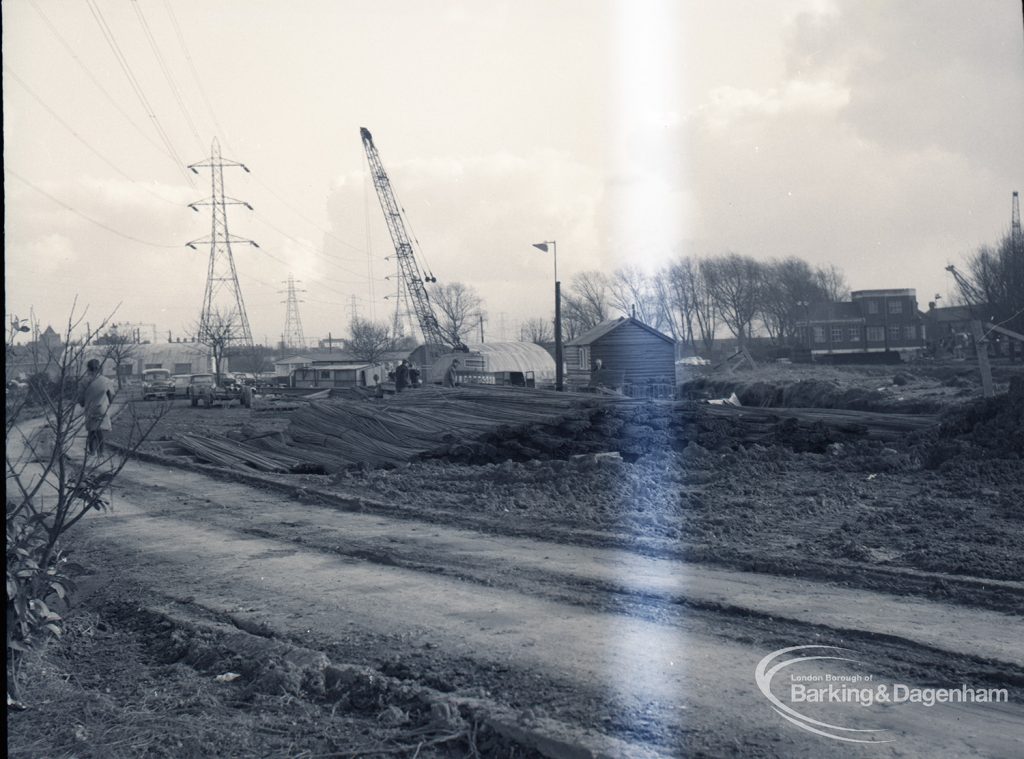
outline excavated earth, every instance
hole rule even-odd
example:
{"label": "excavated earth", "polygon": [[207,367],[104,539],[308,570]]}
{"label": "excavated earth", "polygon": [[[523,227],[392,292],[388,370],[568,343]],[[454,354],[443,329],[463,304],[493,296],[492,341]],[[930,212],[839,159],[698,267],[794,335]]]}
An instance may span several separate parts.
{"label": "excavated earth", "polygon": [[[176,453],[171,441],[179,432],[249,436],[286,431],[287,416],[232,409],[175,408],[161,421],[141,461],[124,471],[111,513],[87,520],[75,545],[84,590],[69,617],[69,634],[38,659],[32,710],[9,717],[14,755],[27,756],[772,756],[1017,756],[1024,752],[1024,664],[1018,642],[1024,634],[1024,384],[1003,382],[995,401],[975,402],[962,394],[960,367],[888,381],[875,369],[856,376],[855,393],[880,393],[858,408],[939,414],[937,426],[891,442],[778,425],[770,436],[750,443],[729,420],[683,424],[649,405],[560,437],[515,430],[392,469],[355,468],[329,475],[277,474],[221,469]],[[770,651],[805,642],[867,651],[873,672],[927,684],[966,683],[1009,688],[1011,703],[999,709],[870,710],[899,740],[861,750],[800,731],[778,717],[755,689],[752,667]],[[830,377],[743,377],[687,388],[693,398],[761,386],[761,402],[798,398],[807,406],[843,407],[843,370]]]}

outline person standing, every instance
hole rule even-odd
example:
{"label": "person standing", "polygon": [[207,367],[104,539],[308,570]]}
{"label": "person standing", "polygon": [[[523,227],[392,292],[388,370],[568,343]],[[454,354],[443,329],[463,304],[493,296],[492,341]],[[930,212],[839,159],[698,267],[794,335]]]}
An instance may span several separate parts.
{"label": "person standing", "polygon": [[458,379],[458,368],[460,364],[459,359],[454,359],[449,366],[444,376],[443,385],[446,387],[455,387],[459,384]]}
{"label": "person standing", "polygon": [[409,383],[410,389],[416,389],[420,383],[420,371],[413,363],[409,368]]}
{"label": "person standing", "polygon": [[395,376],[395,381],[396,393],[399,393],[408,386],[409,378],[409,366],[406,360],[402,360],[400,364],[396,369]]}
{"label": "person standing", "polygon": [[112,382],[101,374],[101,362],[94,358],[87,361],[87,374],[82,380],[78,403],[84,408],[85,426],[87,433],[86,448],[87,454],[101,455],[103,453],[105,432],[112,429],[109,413],[109,408],[115,394]]}

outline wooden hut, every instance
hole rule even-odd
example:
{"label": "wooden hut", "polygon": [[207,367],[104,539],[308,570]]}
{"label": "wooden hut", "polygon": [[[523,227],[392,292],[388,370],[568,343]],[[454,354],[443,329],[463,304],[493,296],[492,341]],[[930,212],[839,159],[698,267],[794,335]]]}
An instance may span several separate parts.
{"label": "wooden hut", "polygon": [[[660,384],[674,386],[675,364],[675,340],[632,317],[621,317],[600,323],[589,331],[565,344],[564,353],[566,384],[573,388],[593,387],[596,383],[614,387]],[[596,369],[600,359],[601,370]]]}

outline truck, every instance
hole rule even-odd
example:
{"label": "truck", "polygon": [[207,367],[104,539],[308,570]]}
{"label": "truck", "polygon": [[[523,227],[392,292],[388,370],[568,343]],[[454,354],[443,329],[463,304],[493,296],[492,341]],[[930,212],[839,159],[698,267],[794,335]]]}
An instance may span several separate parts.
{"label": "truck", "polygon": [[204,380],[190,385],[189,394],[191,405],[196,408],[201,402],[204,407],[209,408],[215,405],[229,405],[233,401],[237,401],[241,404],[243,400],[243,387],[230,378],[225,376],[218,385],[211,375],[201,375],[205,378],[209,377],[209,381]]}

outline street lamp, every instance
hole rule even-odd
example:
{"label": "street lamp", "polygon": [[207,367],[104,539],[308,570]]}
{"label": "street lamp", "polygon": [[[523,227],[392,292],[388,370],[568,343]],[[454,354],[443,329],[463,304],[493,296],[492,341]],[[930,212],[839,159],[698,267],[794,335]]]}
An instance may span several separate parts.
{"label": "street lamp", "polygon": [[557,250],[556,241],[545,241],[532,246],[546,253],[550,249],[553,254],[554,268],[555,298],[555,351],[556,373],[556,390],[563,391],[563,363],[561,317],[560,296],[560,283],[557,276]]}

